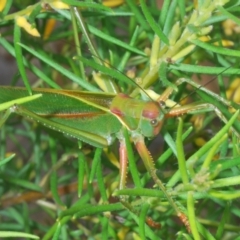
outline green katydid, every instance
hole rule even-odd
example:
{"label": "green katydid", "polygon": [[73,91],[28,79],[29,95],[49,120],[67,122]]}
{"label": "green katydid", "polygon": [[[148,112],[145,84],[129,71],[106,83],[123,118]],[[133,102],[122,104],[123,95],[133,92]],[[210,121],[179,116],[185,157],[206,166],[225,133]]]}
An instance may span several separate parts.
{"label": "green katydid", "polygon": [[[6,113],[8,115],[12,112],[32,119],[54,130],[62,132],[96,147],[106,147],[112,144],[116,137],[120,140],[119,154],[120,160],[120,179],[119,188],[123,189],[126,183],[127,163],[127,154],[123,130],[127,129],[129,132],[138,152],[142,159],[146,168],[157,185],[164,193],[179,217],[189,230],[189,224],[187,218],[179,209],[171,197],[167,192],[163,184],[156,174],[156,169],[151,156],[144,142],[144,137],[151,138],[157,135],[161,129],[165,118],[177,116],[186,113],[202,110],[208,110],[210,105],[205,103],[194,105],[176,106],[166,112],[163,107],[165,102],[173,90],[171,87],[167,88],[163,94],[155,101],[151,100],[147,101],[133,99],[126,95],[121,93],[117,95],[113,94],[84,92],[72,90],[34,89],[32,94],[41,94],[42,96],[36,100],[22,103],[16,100],[28,96],[27,90],[23,88],[0,86],[0,103],[12,101],[11,106]],[[19,103],[14,105],[14,100]],[[182,80],[178,80],[178,84],[182,82]]]}

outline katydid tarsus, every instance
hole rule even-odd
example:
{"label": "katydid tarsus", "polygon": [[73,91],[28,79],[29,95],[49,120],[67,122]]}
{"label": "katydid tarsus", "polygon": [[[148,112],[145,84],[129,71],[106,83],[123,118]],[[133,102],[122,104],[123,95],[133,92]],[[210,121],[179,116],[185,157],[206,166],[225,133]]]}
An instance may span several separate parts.
{"label": "katydid tarsus", "polygon": [[[122,189],[126,186],[127,161],[127,154],[123,130],[127,129],[146,168],[156,184],[161,189],[181,220],[190,232],[190,228],[187,218],[181,211],[166,190],[163,184],[156,174],[156,169],[152,158],[144,142],[144,137],[151,138],[157,135],[160,131],[166,118],[202,110],[214,109],[215,107],[209,103],[193,104],[182,106],[175,106],[167,112],[163,107],[165,102],[173,90],[171,87],[167,88],[163,94],[155,101],[151,100],[147,101],[133,99],[126,95],[121,93],[117,95],[113,94],[84,92],[72,90],[33,89],[33,94],[40,94],[37,99],[26,102],[18,101],[29,94],[24,88],[0,86],[0,103],[10,102],[10,105],[6,105],[7,110],[3,119],[6,119],[13,112],[36,121],[51,129],[58,131],[87,143],[95,147],[106,147],[112,144],[117,137],[120,142],[119,152],[120,164],[120,179],[119,188]],[[215,94],[208,94],[213,99],[217,99],[227,106],[229,103]],[[177,84],[188,80],[180,79]],[[196,86],[201,92],[201,87]]]}

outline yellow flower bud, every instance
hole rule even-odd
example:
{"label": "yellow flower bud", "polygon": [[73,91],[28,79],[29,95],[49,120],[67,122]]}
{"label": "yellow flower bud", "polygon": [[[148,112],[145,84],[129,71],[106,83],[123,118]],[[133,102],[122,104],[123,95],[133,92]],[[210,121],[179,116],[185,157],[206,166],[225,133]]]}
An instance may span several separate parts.
{"label": "yellow flower bud", "polygon": [[173,61],[175,61],[185,56],[191,52],[193,51],[196,46],[194,45],[190,45],[188,46],[179,52],[174,56],[170,59]]}
{"label": "yellow flower bud", "polygon": [[234,46],[234,42],[227,40],[222,40],[220,45],[219,42],[214,42],[213,44],[216,46],[230,47]]}
{"label": "yellow flower bud", "polygon": [[116,7],[122,5],[124,2],[124,0],[105,0],[101,3],[105,6],[108,7]]}
{"label": "yellow flower bud", "polygon": [[194,143],[199,147],[201,147],[206,143],[206,139],[205,141],[202,137],[197,137],[199,138],[194,139]]}
{"label": "yellow flower bud", "polygon": [[7,1],[5,0],[0,0],[0,12],[2,12],[5,7]]}
{"label": "yellow flower bud", "polygon": [[58,0],[54,1],[48,4],[54,9],[54,8],[57,9],[69,9],[69,5],[66,4],[61,1]]}
{"label": "yellow flower bud", "polygon": [[30,24],[26,19],[25,17],[21,16],[19,17],[17,17],[16,20],[17,25],[22,28],[31,35],[36,37],[40,37],[40,34],[37,29]]}

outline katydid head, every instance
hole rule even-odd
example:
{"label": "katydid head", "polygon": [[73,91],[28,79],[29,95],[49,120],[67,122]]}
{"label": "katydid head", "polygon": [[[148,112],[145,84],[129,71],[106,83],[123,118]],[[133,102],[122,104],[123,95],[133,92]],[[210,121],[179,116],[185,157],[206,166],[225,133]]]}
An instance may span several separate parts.
{"label": "katydid head", "polygon": [[157,135],[161,129],[165,115],[161,106],[161,105],[156,102],[152,101],[145,102],[145,101],[133,99],[128,96],[124,94],[118,94],[113,100],[110,109],[111,113],[117,117],[122,123],[125,127],[131,131],[137,131],[146,137],[153,137]]}
{"label": "katydid head", "polygon": [[160,131],[162,127],[164,120],[164,113],[160,105],[159,106],[156,102],[150,101],[152,102],[147,102],[142,110],[142,114],[140,119],[138,128],[145,137],[152,137],[157,135]]}

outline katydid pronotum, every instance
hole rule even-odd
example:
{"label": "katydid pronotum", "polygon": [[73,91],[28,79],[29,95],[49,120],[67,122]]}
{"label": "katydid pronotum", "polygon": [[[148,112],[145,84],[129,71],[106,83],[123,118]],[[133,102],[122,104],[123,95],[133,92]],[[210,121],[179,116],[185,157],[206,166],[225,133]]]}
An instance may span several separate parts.
{"label": "katydid pronotum", "polygon": [[[168,111],[164,109],[164,104],[173,90],[169,86],[162,95],[155,101],[151,100],[147,101],[133,99],[126,95],[121,93],[117,95],[112,94],[84,92],[72,90],[34,89],[33,93],[37,98],[33,100],[31,96],[24,103],[24,99],[28,94],[24,88],[0,86],[0,103],[10,102],[6,107],[7,109],[3,118],[2,123],[6,120],[9,115],[13,112],[36,121],[51,129],[58,131],[87,143],[93,146],[102,148],[111,145],[117,137],[120,142],[119,152],[120,164],[120,179],[119,188],[122,189],[126,186],[127,162],[127,153],[123,130],[128,131],[142,160],[147,170],[156,184],[164,194],[180,219],[186,226],[189,232],[190,227],[186,216],[181,211],[167,191],[163,184],[156,174],[156,169],[152,158],[144,142],[144,137],[151,138],[157,135],[160,131],[166,118],[178,116],[187,113],[195,112],[199,110],[205,110],[214,109],[215,107],[208,103],[203,103],[195,105],[175,106]],[[200,89],[200,87],[195,85],[203,93],[208,94],[210,98],[217,99],[228,106],[229,103],[220,97],[205,90]],[[186,81],[192,83],[185,79],[179,79],[176,84]],[[100,129],[99,128],[99,122],[104,123]],[[216,112],[219,112],[216,107]]]}

